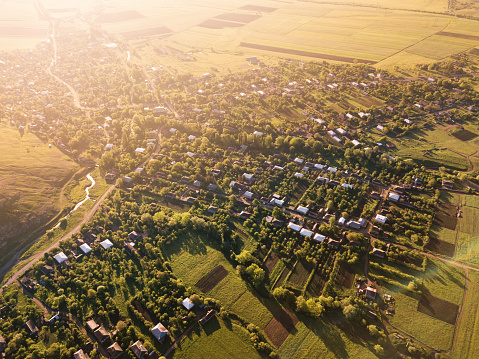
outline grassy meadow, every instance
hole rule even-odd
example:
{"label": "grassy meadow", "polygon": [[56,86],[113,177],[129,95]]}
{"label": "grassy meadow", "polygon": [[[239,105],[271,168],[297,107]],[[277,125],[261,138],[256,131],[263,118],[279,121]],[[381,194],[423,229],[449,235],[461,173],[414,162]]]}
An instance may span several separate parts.
{"label": "grassy meadow", "polygon": [[392,265],[388,262],[380,260],[375,261],[380,267],[371,267],[371,275],[388,276],[399,284],[380,282],[382,292],[391,294],[394,299],[395,314],[389,317],[390,324],[415,337],[422,342],[430,346],[443,350],[449,350],[452,344],[455,326],[418,311],[418,302],[421,296],[405,289],[410,280],[394,276],[392,270],[398,270],[419,280],[424,288],[423,292],[457,305],[461,305],[464,291],[465,276],[464,271],[458,267],[450,265],[438,260],[429,260],[427,270],[423,273],[401,265]]}
{"label": "grassy meadow", "polygon": [[[22,137],[16,128],[4,123],[0,123],[0,173],[0,227],[3,234],[0,240],[0,246],[6,255],[0,257],[0,265],[4,264],[14,253],[27,244],[26,234],[33,228],[41,227],[61,210],[59,199],[61,189],[78,167],[73,161],[62,153],[55,147],[49,148],[48,144],[44,143],[33,134],[27,131]],[[16,223],[15,228],[10,224]]]}

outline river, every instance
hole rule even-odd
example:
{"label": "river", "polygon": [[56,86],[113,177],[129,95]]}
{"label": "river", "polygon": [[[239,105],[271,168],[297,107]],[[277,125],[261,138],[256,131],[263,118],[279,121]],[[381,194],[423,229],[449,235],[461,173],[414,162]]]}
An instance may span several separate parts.
{"label": "river", "polygon": [[[90,198],[89,193],[90,195],[90,190],[96,183],[93,177],[89,174],[86,176],[89,181],[91,181],[91,185],[85,188],[85,192],[86,194],[84,199],[76,204],[72,210],[64,217],[61,219],[66,219],[84,203]],[[60,226],[61,220],[54,226],[54,228],[58,228]]]}

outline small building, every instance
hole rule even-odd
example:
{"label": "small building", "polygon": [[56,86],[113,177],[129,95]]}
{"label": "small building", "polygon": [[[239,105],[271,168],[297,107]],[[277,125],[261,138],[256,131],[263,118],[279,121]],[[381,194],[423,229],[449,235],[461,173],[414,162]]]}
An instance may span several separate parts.
{"label": "small building", "polygon": [[315,164],[314,167],[316,170],[320,170],[321,171],[323,170],[325,166],[321,164]]}
{"label": "small building", "polygon": [[305,177],[303,176],[305,175],[299,172],[296,172],[294,175],[296,177],[301,178]]}
{"label": "small building", "polygon": [[131,347],[130,345],[130,349],[135,355],[138,359],[148,359],[148,352],[141,342],[138,339]]}
{"label": "small building", "polygon": [[81,349],[79,350],[78,351],[74,353],[74,359],[87,359],[90,357]]}
{"label": "small building", "polygon": [[339,129],[336,129],[336,132],[343,136],[347,134],[347,131],[341,128],[337,128]]}
{"label": "small building", "polygon": [[99,326],[94,320],[91,320],[87,321],[85,326],[89,331],[93,332],[99,328]]}
{"label": "small building", "polygon": [[244,194],[244,198],[245,196],[246,198],[251,200],[253,198],[254,194],[252,192],[248,191],[247,190]]}
{"label": "small building", "polygon": [[50,266],[46,265],[40,269],[43,274],[48,277],[53,277],[54,273],[54,269]]}
{"label": "small building", "polygon": [[312,237],[314,233],[311,231],[304,228],[302,228],[299,233],[303,236],[306,237],[310,238]]}
{"label": "small building", "polygon": [[360,142],[356,140],[352,140],[351,143],[356,147],[360,145],[361,143]]}
{"label": "small building", "polygon": [[316,233],[313,238],[316,242],[324,242],[326,238],[324,235],[317,233]]}
{"label": "small building", "polygon": [[254,175],[252,174],[247,173],[243,173],[243,177],[248,181],[250,182],[254,181]]}
{"label": "small building", "polygon": [[188,311],[192,309],[194,307],[194,303],[189,299],[191,298],[185,298],[182,303],[182,304]]}
{"label": "small building", "polygon": [[335,173],[337,172],[337,168],[333,167],[328,167],[328,169],[326,169],[330,172]]}
{"label": "small building", "polygon": [[54,256],[53,257],[58,264],[62,264],[64,262],[68,260],[68,258],[65,254],[64,252],[60,252]]}
{"label": "small building", "polygon": [[254,130],[253,135],[260,137],[264,134],[263,133],[259,131],[255,131]]}
{"label": "small building", "polygon": [[294,222],[289,222],[288,224],[288,228],[296,232],[300,232],[302,228],[302,227],[298,225],[293,223]]}
{"label": "small building", "polygon": [[304,159],[298,158],[298,157],[294,159],[294,162],[299,165],[302,165],[304,163]]}
{"label": "small building", "polygon": [[188,138],[189,141],[192,141],[196,139],[196,136],[192,135],[189,135]]}
{"label": "small building", "polygon": [[122,356],[124,353],[123,351],[117,342],[115,342],[107,348],[107,350],[109,354],[109,358],[112,359],[116,359]]}
{"label": "small building", "polygon": [[284,205],[284,200],[279,199],[275,198],[272,198],[270,202],[272,204],[276,206],[281,207]]}
{"label": "small building", "polygon": [[105,240],[101,242],[100,241],[100,246],[101,246],[106,250],[113,246],[113,243],[108,239]]}
{"label": "small building", "polygon": [[92,250],[90,246],[87,244],[85,243],[81,245],[80,248],[83,252],[85,255],[89,254]]}
{"label": "small building", "polygon": [[210,184],[207,186],[207,190],[215,192],[213,191],[216,191],[218,189],[218,185],[214,184]]}
{"label": "small building", "polygon": [[377,214],[375,218],[375,221],[382,224],[386,224],[385,223],[387,219],[387,217],[383,215]]}
{"label": "small building", "polygon": [[141,241],[143,238],[143,236],[135,231],[133,231],[129,233],[128,236],[131,241]]}
{"label": "small building", "polygon": [[151,329],[151,332],[156,339],[160,341],[160,342],[164,340],[168,333],[168,330],[160,323],[159,322],[156,326]]}
{"label": "small building", "polygon": [[399,194],[398,194],[391,192],[388,195],[388,199],[394,202],[398,202],[400,199],[400,198]]}
{"label": "small building", "polygon": [[27,331],[30,336],[34,336],[38,334],[39,330],[34,322],[35,321],[29,320],[24,325],[27,330]]}
{"label": "small building", "polygon": [[249,219],[252,215],[252,213],[245,211],[241,211],[243,212],[240,212],[238,216],[240,217],[238,218],[245,219]]}
{"label": "small building", "polygon": [[377,291],[376,289],[371,287],[367,287],[365,292],[366,298],[374,300],[376,299]]}
{"label": "small building", "polygon": [[140,148],[136,148],[135,152],[139,153],[143,153],[147,150],[144,148],[142,148],[138,147]]}
{"label": "small building", "polygon": [[340,226],[344,226],[344,225],[346,221],[347,220],[343,217],[339,217],[341,218],[338,220],[338,225]]}
{"label": "small building", "polygon": [[110,334],[103,326],[99,326],[94,332],[94,334],[97,340],[101,343],[103,343],[109,339],[110,339]]}
{"label": "small building", "polygon": [[360,218],[358,222],[360,223],[361,227],[365,227],[367,224],[367,220],[363,218]]}
{"label": "small building", "polygon": [[376,257],[383,258],[385,257],[386,253],[384,250],[377,248],[373,248],[372,253],[372,254],[376,256]]}
{"label": "small building", "polygon": [[306,216],[308,214],[309,210],[309,208],[305,207],[300,205],[300,206],[297,207],[296,211],[300,213],[301,215]]}
{"label": "small building", "polygon": [[218,207],[214,206],[210,206],[207,211],[212,214],[216,213],[218,211]]}
{"label": "small building", "polygon": [[114,145],[110,143],[111,144],[107,144],[105,147],[105,151],[109,151],[109,150],[113,149],[113,147]]}
{"label": "small building", "polygon": [[359,222],[350,220],[350,221],[347,222],[347,226],[352,228],[358,230],[361,228],[361,224]]}

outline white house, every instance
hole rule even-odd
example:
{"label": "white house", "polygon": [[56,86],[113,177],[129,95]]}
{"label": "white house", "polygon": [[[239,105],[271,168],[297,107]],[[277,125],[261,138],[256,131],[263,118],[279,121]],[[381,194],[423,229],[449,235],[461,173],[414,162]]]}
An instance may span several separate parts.
{"label": "white house", "polygon": [[169,132],[173,134],[178,131],[177,130],[176,128],[171,128],[170,127]]}
{"label": "white house", "polygon": [[404,119],[404,122],[407,124],[412,124],[412,121],[408,119]]}
{"label": "white house", "polygon": [[90,246],[87,244],[85,243],[81,245],[80,248],[83,252],[85,254],[87,254],[91,252],[92,250]]}
{"label": "white house", "polygon": [[359,222],[353,221],[348,221],[347,223],[347,227],[348,226],[355,229],[359,229],[361,228],[361,224]]}
{"label": "white house", "polygon": [[337,130],[335,131],[341,135],[346,135],[347,133],[347,131],[341,128],[337,128],[339,129],[335,129]]}
{"label": "white house", "polygon": [[399,201],[400,197],[398,194],[394,193],[391,192],[390,194],[389,192],[388,199],[392,201],[397,202]]}
{"label": "white house", "polygon": [[156,326],[151,329],[151,332],[156,339],[161,341],[168,334],[168,330],[160,323],[159,322]]}
{"label": "white house", "polygon": [[313,238],[316,242],[323,242],[326,238],[325,236],[318,233],[316,233]]}
{"label": "white house", "polygon": [[196,139],[196,136],[192,135],[189,135],[188,138],[188,140],[192,141]]}
{"label": "white house", "polygon": [[345,223],[346,219],[343,217],[341,217],[338,221],[338,225],[343,226]]}
{"label": "white house", "polygon": [[105,250],[113,246],[113,243],[109,240],[107,239],[103,241],[100,244]]}
{"label": "white house", "polygon": [[253,174],[243,173],[243,177],[248,181],[250,181],[254,180],[254,178]]}
{"label": "white house", "polygon": [[325,166],[320,164],[316,164],[315,163],[314,168],[318,170],[323,170]]}
{"label": "white house", "polygon": [[355,146],[359,146],[361,143],[360,142],[356,140],[352,140],[351,143]]}
{"label": "white house", "polygon": [[300,165],[302,165],[304,162],[304,160],[300,158],[296,158],[295,157],[294,162]]}
{"label": "white house", "polygon": [[186,155],[190,156],[188,157],[193,157],[196,155],[192,152],[188,151],[187,153],[186,151]]}
{"label": "white house", "polygon": [[302,227],[298,225],[291,222],[288,223],[288,228],[292,229],[294,231],[299,232],[301,231]]}
{"label": "white house", "polygon": [[341,187],[351,189],[353,189],[353,185],[345,183],[344,182],[341,186]]}
{"label": "white house", "polygon": [[341,139],[339,137],[335,136],[333,136],[333,138],[336,142],[340,143],[341,141]]}
{"label": "white house", "polygon": [[384,130],[384,127],[380,125],[377,125],[376,128],[377,130],[382,131]]}
{"label": "white house", "polygon": [[194,306],[194,303],[189,299],[191,298],[185,298],[182,303],[182,304],[187,310],[191,310]]}
{"label": "white house", "polygon": [[270,202],[272,204],[276,206],[281,207],[284,205],[284,201],[276,198],[272,198]]}
{"label": "white house", "polygon": [[336,173],[337,172],[337,168],[332,167],[328,167],[328,171],[331,172]]}
{"label": "white house", "polygon": [[113,148],[113,144],[108,144],[105,146],[105,150],[108,151],[112,149]]}
{"label": "white house", "polygon": [[377,214],[375,218],[375,221],[381,223],[381,224],[385,224],[385,223],[387,219],[387,217],[383,215]]}
{"label": "white house", "polygon": [[140,153],[142,153],[146,151],[146,149],[144,148],[136,148],[135,152]]}
{"label": "white house", "polygon": [[60,264],[65,261],[69,259],[68,258],[65,254],[64,252],[61,252],[52,257],[57,261],[58,264]]}
{"label": "white house", "polygon": [[314,233],[311,231],[304,228],[303,227],[300,231],[300,234],[305,237],[309,237],[308,238],[312,237]]}
{"label": "white house", "polygon": [[297,207],[296,211],[300,213],[304,216],[309,212],[309,208],[305,207],[300,205],[300,206]]}
{"label": "white house", "polygon": [[263,133],[259,131],[255,131],[254,130],[253,135],[261,137],[263,134]]}
{"label": "white house", "polygon": [[299,178],[303,178],[304,176],[305,175],[299,172],[297,172],[293,175]]}
{"label": "white house", "polygon": [[249,199],[252,199],[254,194],[253,193],[249,191],[245,191],[244,196],[245,197]]}

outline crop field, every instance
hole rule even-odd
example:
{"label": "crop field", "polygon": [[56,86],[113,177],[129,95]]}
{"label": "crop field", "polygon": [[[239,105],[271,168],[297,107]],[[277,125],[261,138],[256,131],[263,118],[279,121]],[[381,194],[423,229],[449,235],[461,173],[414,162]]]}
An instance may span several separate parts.
{"label": "crop field", "polygon": [[355,274],[353,270],[352,270],[347,266],[343,264],[341,264],[336,281],[337,284],[347,289],[349,289],[353,286],[354,282]]}
{"label": "crop field", "polygon": [[308,263],[304,263],[300,261],[298,261],[291,274],[288,280],[288,282],[292,284],[295,287],[301,290],[304,286],[310,274],[313,269],[312,265]]}
{"label": "crop field", "polygon": [[277,264],[279,260],[279,258],[275,253],[271,252],[264,264],[265,275],[268,276],[272,273]]}
{"label": "crop field", "polygon": [[276,348],[280,347],[294,329],[298,321],[297,317],[291,313],[281,308],[274,316],[268,324],[265,329],[265,334],[270,340]]}
{"label": "crop field", "polygon": [[213,289],[218,283],[228,275],[228,272],[223,266],[219,265],[213,269],[196,283],[195,286],[201,290],[202,292],[207,293]]}
{"label": "crop field", "polygon": [[457,335],[457,343],[454,354],[455,357],[460,358],[475,358],[479,356],[479,278],[479,274],[473,271],[469,271],[469,283],[466,298],[465,306],[463,310],[465,314],[462,318]]}
{"label": "crop field", "polygon": [[453,325],[456,323],[456,318],[459,310],[459,306],[442,299],[432,296],[428,294],[422,294],[419,301],[417,310],[422,313],[423,313],[440,320]]}
{"label": "crop field", "polygon": [[[421,296],[405,290],[410,278],[416,278],[423,282],[424,288],[423,293],[458,306],[462,301],[465,279],[465,274],[461,268],[444,263],[438,260],[428,260],[428,265],[426,271],[422,272],[400,265],[391,266],[389,262],[384,264],[380,260],[380,271],[375,266],[371,268],[373,275],[383,275],[388,274],[391,279],[401,284],[401,288],[397,284],[385,283],[380,283],[384,293],[390,293],[394,299],[395,313],[390,319],[391,324],[401,329],[427,344],[447,351],[451,346],[454,333],[454,326],[417,310]],[[412,277],[400,277],[394,274],[393,269],[400,271],[402,276],[407,275]]]}
{"label": "crop field", "polygon": [[294,330],[288,337],[279,350],[279,357],[282,359],[297,358],[353,358],[370,359],[377,358],[377,356],[370,352],[362,342],[355,337],[349,335],[334,325],[325,320],[318,320],[306,317],[302,317],[300,322],[296,326]]}
{"label": "crop field", "polygon": [[178,359],[201,358],[210,358],[227,359],[235,357],[257,359],[262,358],[253,347],[249,338],[249,332],[245,329],[235,324],[228,326],[218,318],[213,318],[203,326],[198,326],[187,336],[183,339],[181,343],[169,357]]}
{"label": "crop field", "polygon": [[[33,134],[27,131],[22,137],[16,128],[0,123],[0,178],[0,229],[2,233],[0,244],[3,255],[0,259],[0,265],[16,251],[25,245],[25,236],[31,228],[43,225],[60,210],[59,196],[61,188],[77,168],[74,162],[64,155],[55,147],[50,148]],[[13,228],[12,223],[16,224]]]}
{"label": "crop field", "polygon": [[[214,243],[207,238],[196,234],[188,234],[173,242],[164,250],[163,254],[170,263],[174,274],[183,280],[187,285],[192,286],[196,285],[203,277],[203,282],[208,285],[208,296],[212,297],[219,300],[223,306],[241,316],[245,319],[263,328],[273,316],[271,313],[276,307],[267,300],[258,297],[248,289],[247,285],[236,273],[236,271],[219,250]],[[220,277],[216,276],[215,284],[210,290],[213,283],[210,273],[225,274],[223,269],[227,271],[225,277],[218,282],[216,281]]]}

